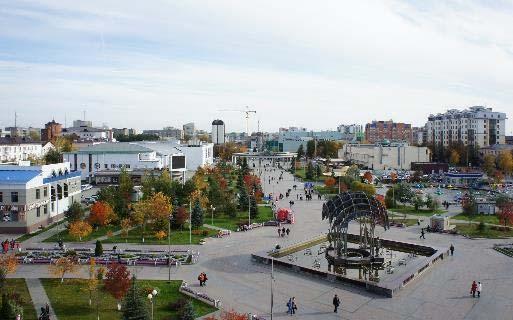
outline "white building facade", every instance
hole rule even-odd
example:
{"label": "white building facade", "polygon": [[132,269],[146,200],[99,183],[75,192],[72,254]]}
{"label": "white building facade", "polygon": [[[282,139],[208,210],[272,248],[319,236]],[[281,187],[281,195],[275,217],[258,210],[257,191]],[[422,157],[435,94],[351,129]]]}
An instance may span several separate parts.
{"label": "white building facade", "polygon": [[50,143],[48,143],[43,146],[41,142],[36,142],[24,139],[25,138],[0,138],[0,162],[14,162],[23,161],[31,159],[40,159],[54,146]]}
{"label": "white building facade", "polygon": [[375,144],[355,144],[347,143],[338,152],[338,157],[343,159],[373,170],[411,170],[411,162],[429,162],[431,158],[430,150],[426,147],[411,146],[406,143],[394,143],[389,145]]}
{"label": "white building facade", "polygon": [[480,106],[475,106],[462,111],[454,109],[448,110],[445,114],[430,115],[426,127],[426,142],[432,144],[439,146],[447,147],[452,143],[460,142],[466,145],[485,147],[496,144],[505,144],[505,122],[507,118],[505,113],[492,111],[492,108],[488,108]]}
{"label": "white building facade", "polygon": [[65,212],[73,202],[80,202],[81,192],[80,173],[71,172],[69,162],[39,166],[27,166],[5,165],[0,166],[0,233],[26,233],[31,232],[63,218]]}

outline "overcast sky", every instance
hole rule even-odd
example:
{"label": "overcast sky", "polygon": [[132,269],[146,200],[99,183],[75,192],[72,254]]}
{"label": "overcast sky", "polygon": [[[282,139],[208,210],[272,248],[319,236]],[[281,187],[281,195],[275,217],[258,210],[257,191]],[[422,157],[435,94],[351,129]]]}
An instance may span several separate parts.
{"label": "overcast sky", "polygon": [[[16,110],[19,124],[39,127],[51,119],[70,125],[73,119],[82,118],[85,109],[87,119],[100,126],[104,122],[114,127],[159,128],[166,126],[181,127],[182,123],[194,121],[199,128],[209,129],[212,119],[225,119],[228,131],[244,131],[243,113],[218,111],[224,109],[242,109],[246,106],[258,111],[251,124],[254,130],[258,119],[263,130],[273,131],[286,126],[302,126],[311,129],[334,129],[340,123],[365,123],[372,120],[393,120],[423,125],[430,113],[442,112],[449,108],[463,108],[474,105],[485,105],[513,116],[513,1],[427,1],[310,1],[290,0],[226,1],[218,0],[118,1],[96,0],[81,1],[43,0],[36,1],[0,0],[0,126],[12,126]],[[513,131],[512,118],[506,128],[508,135]]]}

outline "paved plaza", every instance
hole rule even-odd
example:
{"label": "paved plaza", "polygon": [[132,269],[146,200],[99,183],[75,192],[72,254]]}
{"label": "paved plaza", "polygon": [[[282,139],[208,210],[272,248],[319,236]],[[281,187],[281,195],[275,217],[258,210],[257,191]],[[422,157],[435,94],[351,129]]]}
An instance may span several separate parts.
{"label": "paved plaza", "polygon": [[[513,319],[513,259],[499,253],[492,249],[494,243],[512,243],[513,240],[472,240],[459,236],[435,234],[427,234],[425,240],[419,240],[420,228],[416,226],[403,229],[393,228],[385,232],[379,227],[378,234],[382,238],[412,242],[447,248],[453,243],[456,249],[454,255],[437,264],[418,279],[410,283],[393,298],[387,298],[368,293],[361,289],[340,285],[279,269],[275,269],[274,296],[274,318],[317,319]],[[198,264],[172,269],[172,278],[185,280],[200,291],[197,277],[200,272],[206,272],[209,278],[208,285],[200,290],[221,300],[224,308],[256,314],[270,320],[271,290],[270,267],[251,262],[251,253],[272,249],[277,244],[284,246],[309,239],[328,231],[328,223],[321,220],[322,201],[317,200],[307,201],[296,200],[296,194],[293,190],[291,197],[295,202],[296,224],[292,225],[290,236],[280,239],[274,227],[265,227],[246,232],[232,233],[230,237],[208,239],[205,245],[192,247],[201,252]],[[288,173],[283,173],[284,180],[277,184],[279,173],[277,168],[275,173],[263,172],[262,183],[265,192],[284,193],[295,184],[303,186]],[[137,267],[132,269],[141,279],[168,279],[168,268]],[[49,277],[46,266],[21,265],[14,277],[35,278]],[[469,293],[472,280],[483,282],[482,298],[472,298]],[[286,314],[286,303],[294,295],[298,306],[297,315],[291,316]],[[338,314],[334,314],[331,302],[335,292],[340,297],[341,303]],[[148,247],[166,250],[168,246],[153,246],[117,244],[118,248]],[[53,244],[40,244],[32,239],[27,245],[53,246]],[[284,198],[278,205],[287,206],[290,199]],[[81,246],[85,244],[68,244],[68,247]],[[270,185],[267,179],[271,176],[275,177]],[[350,230],[356,231],[356,225],[351,225]],[[83,273],[75,276],[86,276],[85,267]],[[103,247],[108,249],[114,245],[108,244]],[[182,248],[190,246],[174,246],[174,248]]]}

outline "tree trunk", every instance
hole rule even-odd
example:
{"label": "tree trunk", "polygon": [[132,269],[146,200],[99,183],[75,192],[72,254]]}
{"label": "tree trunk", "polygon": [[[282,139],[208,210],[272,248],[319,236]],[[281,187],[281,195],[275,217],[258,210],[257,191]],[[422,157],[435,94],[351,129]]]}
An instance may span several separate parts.
{"label": "tree trunk", "polygon": [[117,310],[120,311],[121,311],[121,305],[119,301],[117,303]]}

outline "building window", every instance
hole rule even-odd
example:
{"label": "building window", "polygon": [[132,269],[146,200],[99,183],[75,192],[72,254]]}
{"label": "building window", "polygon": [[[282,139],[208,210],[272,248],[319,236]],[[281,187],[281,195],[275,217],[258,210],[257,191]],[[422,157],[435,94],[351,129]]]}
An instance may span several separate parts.
{"label": "building window", "polygon": [[11,202],[13,203],[17,203],[18,201],[18,192],[11,192]]}
{"label": "building window", "polygon": [[36,189],[36,199],[40,199],[40,189]]}
{"label": "building window", "polygon": [[52,202],[51,205],[51,211],[53,212],[55,208],[54,202]]}
{"label": "building window", "polygon": [[46,214],[48,213],[48,205],[47,204],[43,206],[43,213]]}
{"label": "building window", "polygon": [[0,192],[0,202],[3,202],[3,194],[4,193]]}
{"label": "building window", "polygon": [[48,187],[44,187],[43,190],[43,196],[46,198],[48,195]]}
{"label": "building window", "polygon": [[114,169],[116,168],[116,164],[111,164],[111,168]]}
{"label": "building window", "polygon": [[37,207],[36,210],[36,216],[39,217],[40,217],[40,207]]}

